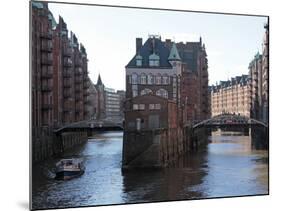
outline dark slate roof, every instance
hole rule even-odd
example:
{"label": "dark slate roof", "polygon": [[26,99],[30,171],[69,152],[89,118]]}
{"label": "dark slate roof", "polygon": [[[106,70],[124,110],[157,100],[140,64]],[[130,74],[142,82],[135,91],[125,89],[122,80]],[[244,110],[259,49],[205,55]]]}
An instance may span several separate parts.
{"label": "dark slate roof", "polygon": [[[142,66],[137,68],[142,68],[140,67],[147,68],[156,68],[154,67],[150,67],[149,64],[149,57],[153,52],[153,39],[154,39],[155,45],[155,52],[160,58],[160,63],[159,68],[172,68],[171,64],[169,63],[168,59],[170,52],[170,50],[166,47],[164,42],[163,42],[158,38],[154,37],[156,38],[149,38],[148,39],[139,50],[138,54],[142,56],[143,60],[142,62]],[[136,65],[136,61],[135,59],[137,55],[137,53],[130,61],[127,65],[126,67],[137,67]]]}
{"label": "dark slate roof", "polygon": [[247,84],[249,80],[249,76],[243,74],[242,76],[238,76],[234,77],[229,80],[225,81],[219,81],[221,82],[217,85],[212,85],[211,91],[212,90],[214,92],[218,91],[219,89],[224,88],[231,87],[233,85],[239,84],[243,86]]}
{"label": "dark slate roof", "polygon": [[98,76],[97,85],[103,85],[100,75],[100,73]]}

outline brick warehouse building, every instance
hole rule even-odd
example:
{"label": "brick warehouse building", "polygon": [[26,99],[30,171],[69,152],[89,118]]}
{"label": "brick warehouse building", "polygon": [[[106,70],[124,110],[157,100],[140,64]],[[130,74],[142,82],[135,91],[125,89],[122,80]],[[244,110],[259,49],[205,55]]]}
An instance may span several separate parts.
{"label": "brick warehouse building", "polygon": [[187,134],[187,129],[191,122],[209,117],[208,78],[206,52],[202,41],[189,43],[176,43],[169,40],[162,41],[160,36],[150,35],[143,45],[142,38],[136,38],[136,53],[126,66],[126,97],[124,109],[125,117],[123,145],[123,156],[122,165],[124,169],[130,166],[144,167],[147,166],[152,166],[156,167],[169,165],[174,160],[185,150],[188,148],[186,140]]}
{"label": "brick warehouse building", "polygon": [[250,79],[248,75],[243,75],[241,76],[237,76],[227,81],[221,81],[220,84],[211,86],[211,98],[212,116],[216,116],[221,114],[228,113],[246,116],[250,118]]}
{"label": "brick warehouse building", "polygon": [[[126,92],[125,115],[125,126],[127,129],[136,127],[136,121],[134,113],[138,113],[144,128],[149,128],[150,125],[156,128],[160,127],[160,123],[167,125],[166,123],[161,122],[161,108],[164,107],[162,98],[168,100],[180,106],[180,86],[182,70],[182,63],[177,50],[175,43],[172,44],[171,49],[165,46],[165,45],[158,36],[150,36],[148,40],[142,45],[142,38],[136,38],[136,54],[126,67]],[[134,101],[143,99],[144,102],[140,104],[135,103]],[[142,110],[147,111],[153,111],[154,115],[142,112]],[[148,114],[148,122],[144,122],[144,120]],[[176,109],[173,114],[177,115],[179,111]],[[155,103],[150,104],[150,98]],[[160,114],[155,114],[157,110],[159,110]],[[160,96],[161,98],[156,98],[153,96]],[[137,96],[146,96],[142,98]],[[155,106],[152,108],[154,104],[159,106]]]}
{"label": "brick warehouse building", "polygon": [[90,107],[94,106],[92,102],[89,98],[90,94],[89,89],[91,82],[88,76],[87,57],[86,50],[83,45],[78,43],[77,37],[71,32],[69,38],[67,26],[62,17],[59,17],[58,24],[49,9],[47,3],[32,2],[32,91],[32,123],[33,131],[39,131],[43,128],[59,127],[70,123],[90,118]]}
{"label": "brick warehouse building", "polygon": [[[126,67],[126,99],[130,99],[130,102],[134,101],[134,97],[146,95],[156,95],[167,99],[170,101],[175,103],[183,110],[175,112],[181,118],[181,123],[185,124],[187,121],[202,120],[208,118],[210,115],[210,110],[208,94],[208,69],[205,47],[202,43],[201,37],[199,42],[175,43],[168,39],[163,42],[159,36],[150,36],[143,45],[141,37],[136,39],[136,54]],[[130,115],[126,115],[125,111],[125,119],[128,124],[127,126],[132,125],[135,120],[127,121],[130,119]],[[126,111],[133,109],[133,104],[127,102],[125,107]]]}
{"label": "brick warehouse building", "polygon": [[177,47],[179,54],[182,59],[183,63],[182,80],[181,87],[181,101],[185,104],[186,108],[186,121],[198,120],[202,120],[206,119],[210,117],[210,108],[208,90],[208,64],[207,55],[204,44],[202,44],[201,36],[199,42],[187,42],[184,44],[183,42],[177,43]]}
{"label": "brick warehouse building", "polygon": [[250,63],[249,66],[249,75],[251,80],[251,84],[250,107],[251,117],[262,121],[268,124],[269,101],[269,61],[269,49],[268,45],[269,39],[268,24],[264,25],[265,31],[263,39],[262,50],[262,55],[258,52]]}
{"label": "brick warehouse building", "polygon": [[227,81],[221,81],[219,85],[214,86],[210,86],[212,111],[212,117],[222,113],[233,113],[240,114],[268,123],[269,101],[268,97],[269,95],[269,83],[268,78],[269,72],[268,61],[269,57],[268,46],[268,24],[264,25],[265,30],[262,47],[263,51],[261,55],[258,51],[249,64],[248,68],[249,70],[248,75],[238,76]]}

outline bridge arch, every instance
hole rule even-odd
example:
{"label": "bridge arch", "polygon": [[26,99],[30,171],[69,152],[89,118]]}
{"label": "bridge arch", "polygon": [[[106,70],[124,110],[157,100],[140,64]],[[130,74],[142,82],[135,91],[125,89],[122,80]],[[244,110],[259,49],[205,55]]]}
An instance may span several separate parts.
{"label": "bridge arch", "polygon": [[193,129],[206,126],[210,127],[214,126],[218,127],[223,126],[246,126],[248,127],[252,125],[258,125],[267,128],[268,126],[267,124],[258,120],[244,116],[238,115],[224,114],[226,115],[221,115],[215,116],[211,118],[207,119],[193,125]]}

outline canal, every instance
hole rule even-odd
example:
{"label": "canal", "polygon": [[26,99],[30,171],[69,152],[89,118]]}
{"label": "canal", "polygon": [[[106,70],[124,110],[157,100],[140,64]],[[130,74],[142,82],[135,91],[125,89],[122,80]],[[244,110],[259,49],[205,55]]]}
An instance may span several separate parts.
{"label": "canal", "polygon": [[74,179],[66,181],[54,180],[54,166],[58,159],[49,160],[35,165],[33,169],[32,207],[36,209],[69,207],[127,203],[205,198],[233,196],[263,194],[268,194],[268,150],[254,150],[252,146],[250,137],[238,132],[221,132],[215,131],[209,138],[209,143],[206,148],[196,152],[188,153],[180,159],[173,167],[162,170],[136,170],[122,173],[121,169],[122,153],[122,144],[123,132],[106,132],[97,134],[89,139],[87,143],[74,150],[66,152],[63,156],[64,158],[73,157],[83,158],[86,168],[84,175]]}

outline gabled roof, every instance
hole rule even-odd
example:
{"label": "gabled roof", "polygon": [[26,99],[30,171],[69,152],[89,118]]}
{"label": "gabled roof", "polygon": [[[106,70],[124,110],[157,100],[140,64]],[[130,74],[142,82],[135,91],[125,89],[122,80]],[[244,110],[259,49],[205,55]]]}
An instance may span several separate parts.
{"label": "gabled roof", "polygon": [[146,41],[141,47],[138,52],[137,55],[134,56],[126,66],[127,67],[137,67],[136,64],[136,58],[137,56],[141,56],[143,60],[142,61],[142,66],[140,67],[149,68],[156,68],[154,67],[150,67],[149,64],[149,56],[154,54],[160,58],[159,67],[160,68],[172,68],[172,66],[169,62],[168,59],[170,52],[169,48],[166,47],[164,43],[159,39],[161,38],[151,37],[146,40]]}

